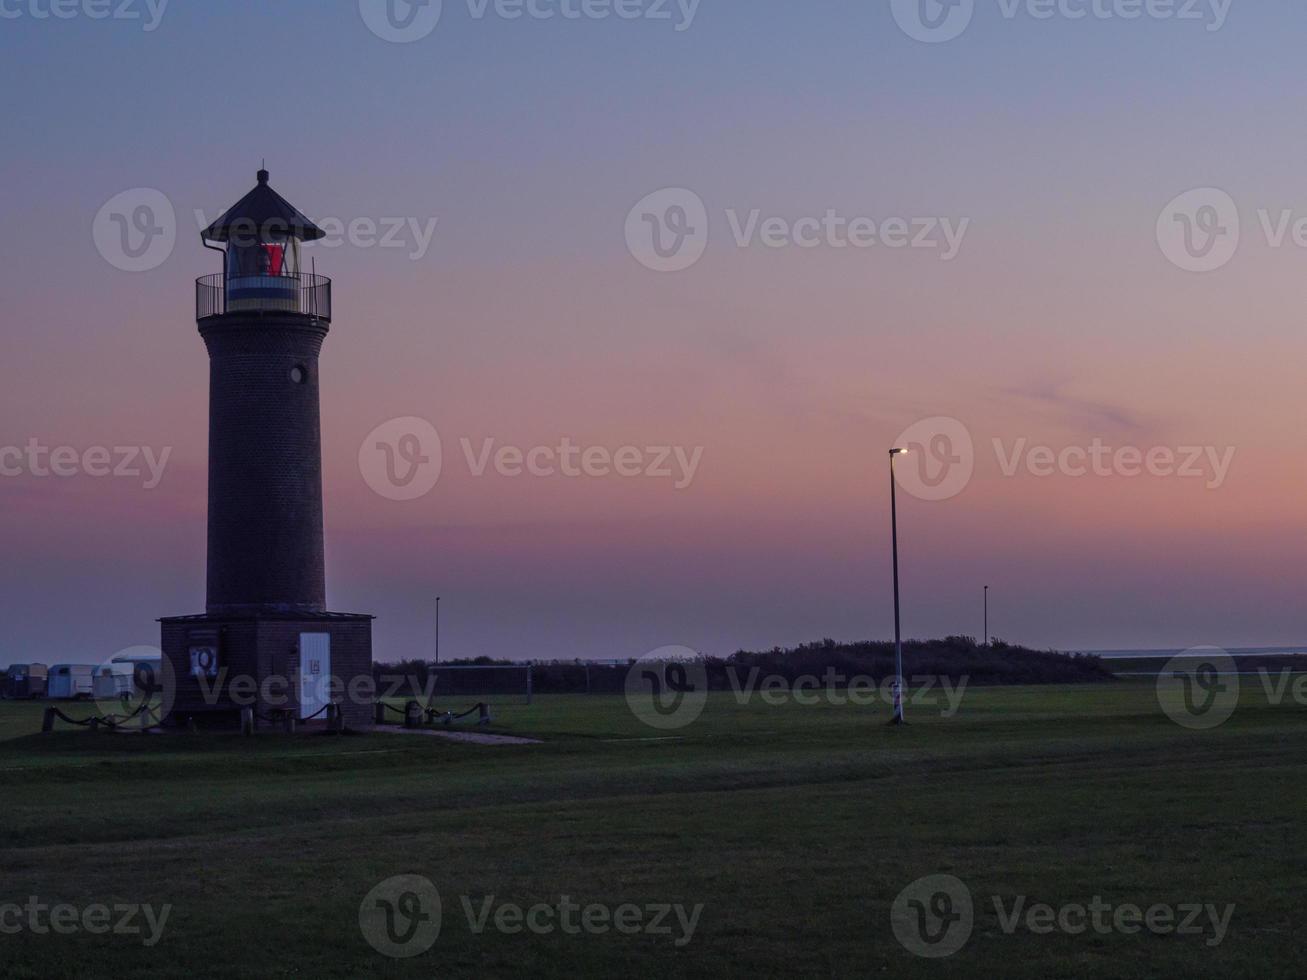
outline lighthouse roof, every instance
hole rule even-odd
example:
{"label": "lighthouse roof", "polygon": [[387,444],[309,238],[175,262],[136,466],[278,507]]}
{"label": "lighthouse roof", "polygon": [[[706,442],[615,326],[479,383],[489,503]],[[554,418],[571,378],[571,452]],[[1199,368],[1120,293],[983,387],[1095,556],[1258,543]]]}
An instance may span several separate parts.
{"label": "lighthouse roof", "polygon": [[260,169],[257,174],[258,184],[251,191],[201,233],[203,238],[212,241],[229,241],[233,235],[238,237],[270,232],[280,236],[297,238],[304,241],[314,241],[324,237],[326,233],[269,186],[268,181],[269,175],[267,169]]}

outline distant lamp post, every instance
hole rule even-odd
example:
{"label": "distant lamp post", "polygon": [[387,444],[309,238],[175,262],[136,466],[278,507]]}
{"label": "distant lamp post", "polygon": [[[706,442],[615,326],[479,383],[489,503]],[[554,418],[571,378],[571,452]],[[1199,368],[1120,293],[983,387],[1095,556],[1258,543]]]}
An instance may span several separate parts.
{"label": "distant lamp post", "polygon": [[989,638],[988,617],[988,595],[990,587],[987,585],[984,586],[984,646],[988,648],[990,644]]}
{"label": "distant lamp post", "polygon": [[897,456],[906,454],[910,451],[905,448],[894,448],[889,451],[891,483],[891,511],[895,644],[896,675],[894,687],[894,714],[890,724],[897,725],[905,724],[903,704],[903,674],[899,587],[896,500],[896,481],[893,470],[894,461]]}
{"label": "distant lamp post", "polygon": [[437,595],[435,603],[435,661],[438,665],[440,661],[440,604],[441,598]]}

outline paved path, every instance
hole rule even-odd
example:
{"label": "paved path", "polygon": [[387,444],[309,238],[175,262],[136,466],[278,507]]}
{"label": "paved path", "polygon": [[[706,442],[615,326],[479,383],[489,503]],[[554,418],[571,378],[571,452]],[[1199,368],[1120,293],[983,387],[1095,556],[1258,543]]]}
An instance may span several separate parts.
{"label": "paved path", "polygon": [[381,733],[418,735],[441,738],[451,741],[481,745],[516,745],[543,744],[540,740],[514,736],[498,735],[465,731],[433,729],[429,728],[409,729],[399,726],[387,726],[374,726],[373,732]]}

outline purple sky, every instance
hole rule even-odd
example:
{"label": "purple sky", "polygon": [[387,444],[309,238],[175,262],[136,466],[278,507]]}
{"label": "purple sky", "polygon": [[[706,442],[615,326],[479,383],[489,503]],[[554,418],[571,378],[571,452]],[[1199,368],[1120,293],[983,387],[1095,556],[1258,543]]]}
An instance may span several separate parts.
{"label": "purple sky", "polygon": [[[341,234],[306,251],[335,282],[335,317],[322,359],[329,605],[376,614],[377,659],[430,655],[433,597],[441,594],[444,656],[627,657],[673,643],[717,653],[818,639],[890,635],[887,447],[913,440],[899,496],[905,631],[914,636],[980,632],[981,586],[991,584],[993,632],[1010,641],[1065,648],[1272,644],[1307,640],[1298,570],[1304,542],[1301,364],[1307,193],[1299,52],[1307,11],[1295,4],[1200,3],[1197,19],[1117,16],[1131,4],[1100,0],[1102,16],[1038,18],[1016,0],[979,0],[959,37],[933,44],[911,37],[913,3],[706,0],[661,18],[509,18],[469,0],[447,0],[431,33],[396,44],[377,35],[378,3],[252,2],[128,6],[141,18],[45,17],[45,0],[6,0],[0,43],[11,86],[3,105],[5,250],[0,267],[0,452],[0,521],[0,661],[99,661],[128,646],[158,642],[155,617],[203,610],[207,363],[193,320],[193,278],[218,270],[196,232],[249,189],[265,156],[277,191]],[[392,500],[360,448],[380,425],[412,416],[431,423],[443,445],[439,482],[416,500]],[[640,233],[652,215],[671,236],[674,204],[702,202],[687,218],[708,239],[680,271],[660,272]],[[564,439],[592,452],[589,476],[515,474],[513,449],[549,461]],[[98,476],[93,447],[137,447],[167,459],[160,476]],[[150,202],[164,232],[139,259],[117,245],[115,220]],[[43,475],[24,447],[76,449],[69,476]],[[598,475],[624,446],[630,476]]]}

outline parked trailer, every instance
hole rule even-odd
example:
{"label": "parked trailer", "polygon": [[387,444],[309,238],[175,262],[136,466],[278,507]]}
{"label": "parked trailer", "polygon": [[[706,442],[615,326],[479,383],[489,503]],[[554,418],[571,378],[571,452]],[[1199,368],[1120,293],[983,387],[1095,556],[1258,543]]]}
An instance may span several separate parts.
{"label": "parked trailer", "polygon": [[95,669],[92,665],[76,664],[59,664],[50,668],[47,687],[47,696],[52,699],[74,699],[91,697],[94,692],[94,677]]}
{"label": "parked trailer", "polygon": [[161,654],[122,654],[97,669],[94,679],[94,695],[96,699],[128,698],[154,690],[161,671]]}
{"label": "parked trailer", "polygon": [[31,663],[28,670],[26,689],[24,697],[32,699],[43,698],[47,696],[48,675],[48,666],[42,663]]}
{"label": "parked trailer", "polygon": [[16,699],[40,698],[46,695],[47,673],[47,665],[39,664],[14,664],[5,671],[4,696]]}
{"label": "parked trailer", "polygon": [[107,700],[128,697],[133,693],[134,664],[113,662],[97,668],[93,681],[93,695],[98,700]]}

